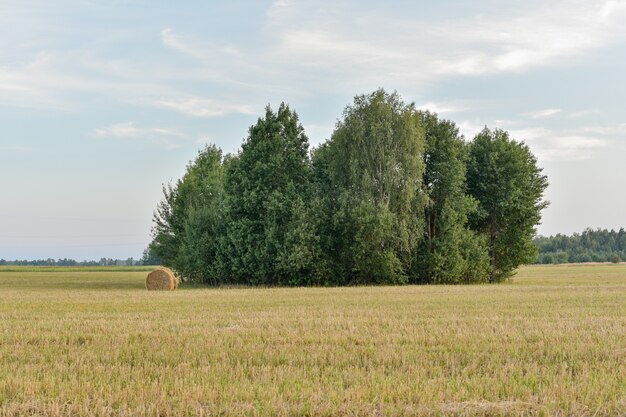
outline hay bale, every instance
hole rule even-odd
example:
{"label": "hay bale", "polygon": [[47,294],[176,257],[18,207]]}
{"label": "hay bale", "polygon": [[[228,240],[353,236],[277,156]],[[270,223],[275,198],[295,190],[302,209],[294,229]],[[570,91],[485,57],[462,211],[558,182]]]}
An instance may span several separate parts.
{"label": "hay bale", "polygon": [[149,273],[146,279],[146,288],[149,290],[175,290],[180,282],[179,278],[172,272],[169,268],[161,267]]}

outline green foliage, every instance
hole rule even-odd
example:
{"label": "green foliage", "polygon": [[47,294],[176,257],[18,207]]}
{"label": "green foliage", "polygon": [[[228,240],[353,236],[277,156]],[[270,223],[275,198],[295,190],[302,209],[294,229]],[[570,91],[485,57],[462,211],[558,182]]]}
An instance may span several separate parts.
{"label": "green foliage", "polygon": [[480,282],[486,279],[489,263],[484,238],[468,228],[468,216],[475,213],[477,209],[477,201],[465,193],[466,185],[466,172],[467,150],[463,139],[454,123],[446,120],[439,120],[435,114],[425,112],[420,115],[425,131],[426,146],[423,156],[425,167],[423,182],[423,190],[427,199],[424,209],[424,218],[425,226],[423,239],[420,243],[415,268],[415,281],[423,283],[463,283]]}
{"label": "green foliage", "polygon": [[545,203],[540,199],[547,183],[526,145],[510,140],[505,132],[484,130],[468,147],[453,123],[404,103],[397,94],[378,90],[370,94],[355,97],[353,105],[347,106],[330,139],[309,154],[309,142],[296,113],[283,103],[275,113],[268,105],[264,116],[252,126],[239,154],[225,156],[213,145],[201,151],[180,180],[164,187],[164,198],[154,214],[153,241],[144,257],[158,256],[164,265],[172,267],[187,281],[209,284],[276,285],[338,285],[428,283],[472,283],[502,280],[533,256],[535,248],[531,241]]}
{"label": "green foliage", "polygon": [[335,265],[349,283],[407,283],[423,221],[418,214],[423,204],[420,192],[424,165],[422,159],[424,136],[419,116],[413,105],[405,105],[396,93],[392,94],[379,90],[369,95],[356,96],[354,104],[345,109],[343,118],[338,124],[326,148],[327,176],[331,184],[331,194],[337,201],[332,220],[334,229],[332,246],[335,256]]}
{"label": "green foliage", "polygon": [[490,282],[501,281],[511,276],[516,268],[521,264],[532,262],[536,256],[536,247],[531,243],[536,232],[535,227],[541,219],[541,211],[548,203],[542,200],[544,191],[548,184],[547,177],[543,176],[534,156],[525,144],[510,139],[507,132],[500,130],[491,131],[486,128],[469,145],[469,156],[467,177],[469,194],[479,201],[478,211],[472,218],[473,229],[487,236],[491,261]]}
{"label": "green foliage", "polygon": [[573,263],[596,262],[620,262],[626,258],[626,231],[621,227],[619,231],[602,229],[587,229],[581,234],[575,233],[571,236],[560,234],[548,237],[540,236],[536,238],[533,242],[538,249],[539,254],[535,262],[544,264],[551,263],[562,263],[569,262]]}
{"label": "green foliage", "polygon": [[164,199],[160,202],[154,215],[153,240],[150,247],[166,266],[172,267],[187,280],[202,282],[212,281],[208,278],[215,275],[214,267],[219,248],[219,239],[221,235],[224,191],[224,168],[221,150],[212,145],[201,150],[195,160],[188,165],[185,175],[173,185],[163,186]]}
{"label": "green foliage", "polygon": [[153,246],[152,242],[143,252],[142,257],[140,260],[141,265],[160,265],[162,261],[161,260],[160,258],[156,253]]}
{"label": "green foliage", "polygon": [[267,106],[265,116],[252,127],[239,155],[227,170],[226,185],[227,227],[225,241],[229,276],[236,282],[257,285],[299,285],[310,283],[320,254],[317,234],[314,225],[306,221],[309,216],[309,203],[311,199],[311,181],[312,173],[308,153],[308,140],[295,112],[283,103],[275,113]]}

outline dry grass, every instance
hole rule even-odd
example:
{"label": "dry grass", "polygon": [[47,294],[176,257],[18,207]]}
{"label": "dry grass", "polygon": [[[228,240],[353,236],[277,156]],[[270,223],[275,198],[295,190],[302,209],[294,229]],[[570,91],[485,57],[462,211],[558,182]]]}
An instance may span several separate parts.
{"label": "dry grass", "polygon": [[603,416],[626,415],[626,265],[526,267],[511,284],[488,286],[436,286],[282,289],[184,289],[173,292],[148,293],[144,287],[145,272],[0,272],[0,416],[33,415],[60,416],[299,415],[322,416],[355,415],[499,416],[512,415]]}

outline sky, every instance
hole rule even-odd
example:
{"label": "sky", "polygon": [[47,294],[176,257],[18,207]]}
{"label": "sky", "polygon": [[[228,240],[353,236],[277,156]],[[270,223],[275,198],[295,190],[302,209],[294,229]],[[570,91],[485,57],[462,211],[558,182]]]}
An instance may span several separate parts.
{"label": "sky", "polygon": [[319,0],[233,0],[229,1],[89,0],[0,0],[0,259],[74,258],[78,260],[139,257],[149,242],[153,211],[162,196],[162,184],[181,178],[187,164],[206,143],[214,143],[226,152],[236,152],[266,105],[278,106],[283,100],[297,111],[313,147],[329,138],[343,110],[356,96],[382,87],[457,124],[468,141],[484,127],[507,129],[513,138],[527,143],[551,182],[545,197],[551,202],[537,231],[543,235],[580,232],[587,228],[626,228],[626,24],[626,1],[515,1],[477,0],[417,1]]}

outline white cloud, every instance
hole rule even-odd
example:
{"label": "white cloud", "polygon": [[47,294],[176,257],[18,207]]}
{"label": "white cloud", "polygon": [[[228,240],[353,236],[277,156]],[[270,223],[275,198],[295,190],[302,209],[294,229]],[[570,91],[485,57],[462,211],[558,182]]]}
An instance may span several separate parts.
{"label": "white cloud", "polygon": [[77,51],[67,51],[63,52],[41,52],[22,63],[0,66],[0,104],[18,107],[68,111],[76,111],[84,107],[85,102],[78,104],[78,99],[70,99],[71,94],[86,93],[111,97],[130,102],[137,97],[157,94],[161,95],[179,93],[162,79],[162,71],[152,69],[148,71],[140,65],[125,61],[104,59],[89,52]]}
{"label": "white cloud", "polygon": [[545,109],[531,112],[525,113],[523,115],[534,119],[549,118],[561,113],[562,113],[562,109],[559,109],[551,108],[549,109]]}
{"label": "white cloud", "polygon": [[309,139],[312,146],[317,146],[321,143],[330,138],[334,130],[335,126],[331,124],[302,123],[306,134]]}
{"label": "white cloud", "polygon": [[568,115],[568,117],[573,118],[581,118],[589,115],[598,113],[598,111],[596,110],[582,110],[578,111],[570,112]]}
{"label": "white cloud", "polygon": [[417,109],[424,111],[428,111],[432,113],[436,113],[439,115],[454,113],[458,113],[466,111],[468,107],[452,102],[434,102],[430,101],[416,106]]}
{"label": "white cloud", "polygon": [[623,17],[624,12],[626,12],[626,1],[608,1],[600,8],[600,15],[603,21],[607,22],[615,18],[619,17],[620,13]]}
{"label": "white cloud", "polygon": [[160,99],[155,103],[159,106],[174,110],[189,116],[200,117],[217,117],[232,113],[254,114],[254,109],[248,105],[232,104],[219,102],[214,100],[192,97],[191,98],[171,99]]}
{"label": "white cloud", "polygon": [[182,40],[179,36],[175,35],[172,28],[166,28],[161,31],[161,38],[164,45],[171,48],[179,51],[198,59],[205,59],[205,52],[191,46],[187,43]]}
{"label": "white cloud", "polygon": [[[270,10],[271,26],[280,42],[273,50],[272,59],[279,58],[281,63],[297,62],[300,67],[343,74],[351,81],[355,78],[412,82],[429,80],[435,77],[458,75],[468,76],[523,71],[539,67],[562,64],[564,58],[580,56],[586,52],[608,45],[624,37],[626,31],[616,18],[617,13],[621,15],[623,2],[609,2],[602,4],[576,0],[534,4],[521,8],[502,6],[497,11],[461,19],[433,20],[414,14],[389,13],[389,8],[368,12],[366,6],[357,11],[354,3],[347,2],[348,7],[335,6],[323,1],[315,4],[290,2],[282,0],[274,3]],[[613,17],[608,23],[606,15]]]}
{"label": "white cloud", "polygon": [[502,120],[486,122],[477,119],[473,120],[462,120],[456,124],[466,140],[470,140],[487,126],[491,129],[500,128],[508,131],[511,138],[528,144],[531,150],[540,160],[547,161],[559,160],[564,161],[588,160],[600,157],[602,152],[606,151],[612,143],[626,140],[626,123],[622,124],[596,125],[581,126],[573,128],[548,128],[541,126],[523,126],[522,121],[510,121]]}
{"label": "white cloud", "polygon": [[[441,78],[525,71],[544,66],[569,64],[567,60],[625,39],[626,27],[620,23],[626,15],[626,1],[591,2],[580,0],[563,0],[555,2],[528,2],[522,7],[507,3],[495,9],[485,8],[483,14],[444,19],[422,14],[418,8],[374,7],[354,0],[306,2],[277,0],[266,11],[267,20],[255,34],[258,42],[238,45],[224,41],[166,27],[156,34],[165,47],[196,60],[197,65],[171,61],[170,57],[147,62],[102,56],[97,49],[72,50],[59,43],[57,48],[40,49],[44,43],[25,35],[12,40],[3,51],[8,54],[27,51],[27,56],[0,67],[0,104],[19,106],[77,110],[82,107],[69,98],[69,92],[94,93],[115,97],[125,102],[146,104],[151,97],[183,97],[190,92],[180,85],[180,80],[216,82],[234,88],[246,101],[265,102],[269,96],[304,96],[326,92],[353,93],[382,86],[401,89],[418,88]],[[236,112],[249,112],[248,108],[236,104],[227,106],[182,100],[165,100],[160,105],[187,114],[205,117]],[[23,24],[44,18],[21,14]],[[27,42],[30,46],[22,51],[16,46]],[[120,37],[126,41],[133,34],[129,31]]]}
{"label": "white cloud", "polygon": [[[85,50],[48,49],[0,67],[0,104],[17,106],[75,110],[84,108],[71,93],[95,93],[140,106],[158,106],[196,117],[214,117],[231,113],[252,113],[258,104],[279,98],[309,97],[325,93],[352,94],[381,86],[416,91],[443,78],[476,76],[524,71],[545,66],[571,64],[568,60],[623,40],[626,34],[626,26],[619,24],[626,13],[626,1],[591,2],[580,0],[549,2],[531,1],[520,7],[511,2],[495,8],[484,8],[483,14],[443,19],[422,14],[418,8],[375,7],[354,0],[306,2],[277,0],[266,10],[267,21],[254,34],[257,38],[253,44],[235,44],[170,27],[154,33],[165,47],[192,59],[176,61],[167,56],[145,61],[106,56],[96,48]],[[185,83],[209,82],[220,95],[227,87],[233,102],[222,103],[201,97],[212,93],[191,91]],[[421,106],[440,113],[457,113],[466,109],[453,102],[428,102]],[[119,39],[129,40],[128,32]]]}
{"label": "white cloud", "polygon": [[603,126],[584,126],[575,130],[587,134],[594,134],[608,136],[615,138],[622,138],[626,137],[626,123],[622,123],[618,124],[615,124]]}
{"label": "white cloud", "polygon": [[517,140],[522,140],[528,144],[532,150],[540,159],[547,160],[584,160],[591,159],[597,156],[598,152],[604,149],[608,144],[608,138],[587,135],[580,131],[561,129],[552,130],[541,127],[533,127],[522,129],[515,129],[510,131],[511,136]]}
{"label": "white cloud", "polygon": [[487,126],[487,123],[477,119],[471,120],[462,120],[456,123],[457,127],[459,128],[459,132],[463,135],[466,141],[471,140]]}
{"label": "white cloud", "polygon": [[35,151],[35,148],[28,146],[20,146],[16,145],[14,146],[0,146],[0,151],[5,152],[31,152]]}
{"label": "white cloud", "polygon": [[209,144],[214,142],[207,136],[202,136],[197,139],[196,139],[195,143],[198,144],[204,145]]}
{"label": "white cloud", "polygon": [[115,124],[109,127],[101,128],[96,128],[94,132],[96,136],[105,137],[128,138],[133,138],[150,136],[173,137],[179,137],[183,135],[179,130],[170,128],[152,127],[137,127],[134,122],[128,122],[122,123]]}
{"label": "white cloud", "polygon": [[199,45],[193,40],[185,39],[179,35],[175,34],[173,28],[166,28],[161,31],[161,38],[164,45],[168,47],[190,56],[199,60],[211,63],[217,60],[219,55],[224,55],[232,57],[238,57],[242,54],[239,48],[233,45],[222,45],[218,46],[210,45]]}
{"label": "white cloud", "polygon": [[281,13],[289,9],[293,4],[293,0],[275,0],[271,5],[268,11],[268,16],[271,18],[279,18]]}
{"label": "white cloud", "polygon": [[279,90],[301,95],[332,91],[353,92],[383,86],[416,88],[437,79],[458,76],[477,76],[525,71],[541,67],[570,64],[572,58],[625,39],[626,29],[616,18],[622,14],[622,2],[595,3],[579,0],[564,0],[556,2],[530,2],[523,7],[505,5],[478,15],[447,19],[433,19],[419,13],[419,9],[401,10],[388,7],[376,9],[355,0],[340,2],[321,0],[315,3],[277,0],[267,10],[268,21],[259,37],[264,40],[252,46],[208,43],[193,35],[180,35],[171,28],[162,29],[161,38],[164,45],[195,59],[214,80],[274,93]]}
{"label": "white cloud", "polygon": [[586,160],[598,158],[612,146],[626,140],[626,123],[618,124],[580,126],[571,128],[551,129],[543,127],[510,128],[510,133],[516,140],[524,140],[539,157],[546,160]]}
{"label": "white cloud", "polygon": [[560,116],[569,118],[573,119],[580,118],[597,113],[597,110],[588,110],[570,111],[566,111],[562,109],[551,108],[523,113],[522,116],[529,118],[536,119],[541,119],[550,118],[561,115]]}

